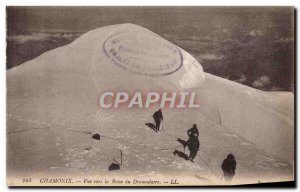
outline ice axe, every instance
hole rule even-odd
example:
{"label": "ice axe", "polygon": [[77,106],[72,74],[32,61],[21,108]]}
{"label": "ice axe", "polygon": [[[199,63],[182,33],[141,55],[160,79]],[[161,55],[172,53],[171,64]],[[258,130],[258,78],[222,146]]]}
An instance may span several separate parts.
{"label": "ice axe", "polygon": [[109,169],[108,167],[109,171],[119,170],[122,165],[122,150],[120,150],[121,154],[121,164],[117,161],[114,159],[113,160],[117,163],[112,163],[109,167]]}
{"label": "ice axe", "polygon": [[185,153],[186,141],[179,138],[176,140],[181,144],[182,144],[184,148],[184,151]]}

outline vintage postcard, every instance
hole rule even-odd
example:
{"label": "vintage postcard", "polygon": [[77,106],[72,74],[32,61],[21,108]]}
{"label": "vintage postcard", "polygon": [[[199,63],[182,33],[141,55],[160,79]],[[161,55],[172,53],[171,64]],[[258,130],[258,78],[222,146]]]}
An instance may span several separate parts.
{"label": "vintage postcard", "polygon": [[294,129],[294,7],[77,7],[10,7],[6,8],[7,20],[7,70],[6,74],[7,96],[6,148],[7,186],[211,186],[223,186],[273,183],[295,184]]}

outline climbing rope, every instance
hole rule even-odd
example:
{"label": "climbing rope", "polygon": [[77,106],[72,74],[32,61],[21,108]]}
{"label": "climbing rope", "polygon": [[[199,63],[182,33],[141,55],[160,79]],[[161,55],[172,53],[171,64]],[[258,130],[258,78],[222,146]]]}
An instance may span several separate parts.
{"label": "climbing rope", "polygon": [[[147,146],[140,145],[136,143],[135,143],[120,139],[111,137],[101,134],[100,133],[100,137],[106,138],[108,139],[117,141],[125,143],[136,146],[140,148],[147,148],[152,150],[163,151],[172,150],[177,148],[181,146],[182,145],[178,145],[174,147],[168,148],[154,148]],[[13,132],[8,132],[7,135],[9,135],[15,133],[27,131],[34,129],[49,129],[61,131],[66,131],[80,133],[85,134],[92,135],[93,133],[86,131],[82,131],[69,129],[57,128],[49,127],[45,127],[43,128],[32,128],[20,130],[12,131]]]}
{"label": "climbing rope", "polygon": [[93,134],[87,131],[82,131],[67,129],[62,129],[49,127],[45,127],[43,128],[32,128],[20,130],[12,131],[7,133],[6,135],[9,135],[15,133],[27,131],[34,129],[50,129],[62,131],[66,131],[75,132],[87,134]]}

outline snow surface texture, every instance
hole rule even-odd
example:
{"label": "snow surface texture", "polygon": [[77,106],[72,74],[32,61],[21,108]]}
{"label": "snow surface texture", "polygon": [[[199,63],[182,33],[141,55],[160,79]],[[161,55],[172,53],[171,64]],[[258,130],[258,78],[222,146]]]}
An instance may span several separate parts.
{"label": "snow surface texture", "polygon": [[[293,180],[294,127],[293,94],[286,92],[264,92],[229,81],[203,72],[201,65],[189,54],[145,28],[130,23],[105,27],[88,32],[67,46],[49,51],[33,60],[7,71],[7,172],[9,185],[17,184],[17,178],[29,177],[75,175],[80,178],[87,177],[109,177],[168,178],[176,176],[182,185],[187,184],[199,185],[210,184],[224,184],[222,179],[221,163],[228,153],[233,153],[237,161],[237,168],[233,184]],[[133,91],[139,90],[179,91],[183,90],[196,91],[201,109],[163,109],[164,120],[162,132],[156,133],[145,126],[145,123],[153,123],[152,115],[158,108],[144,109],[131,109],[105,110],[99,109],[98,98],[104,91]],[[134,71],[122,66],[105,52],[105,41],[114,35],[122,33],[134,33],[133,41],[147,51],[168,53],[173,51],[177,61],[181,61],[177,54],[181,54],[182,65],[178,70],[168,74],[155,76]],[[200,149],[194,163],[173,155],[174,149],[183,150],[176,138],[187,139],[186,130],[196,123],[200,134]],[[119,160],[120,148],[123,152],[123,164],[120,170],[109,172],[108,168],[114,159]],[[103,136],[99,141],[92,139],[91,133],[97,133]],[[143,37],[149,40],[143,45]],[[175,53],[174,46],[180,51]],[[154,43],[148,42],[152,37]],[[160,49],[156,48],[155,43]]]}

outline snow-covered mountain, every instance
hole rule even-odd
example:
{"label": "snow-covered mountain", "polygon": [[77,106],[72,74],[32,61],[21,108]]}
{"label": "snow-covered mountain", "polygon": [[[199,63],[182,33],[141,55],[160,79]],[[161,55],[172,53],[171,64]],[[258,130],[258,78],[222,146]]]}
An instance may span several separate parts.
{"label": "snow-covered mountain", "polygon": [[[202,66],[188,53],[143,27],[131,24],[121,24],[101,28],[88,32],[70,44],[47,52],[32,60],[7,71],[7,166],[8,184],[18,184],[18,178],[29,177],[37,178],[45,175],[54,177],[65,175],[81,177],[107,177],[105,178],[132,176],[139,178],[168,178],[176,176],[181,184],[221,184],[221,163],[228,153],[233,153],[237,161],[237,168],[234,183],[249,183],[293,180],[294,146],[294,115],[293,107],[294,94],[287,92],[264,92],[203,72]],[[158,108],[142,109],[100,109],[98,102],[99,96],[106,91],[123,91],[134,92],[138,90],[146,91],[196,91],[200,109],[162,109],[164,117],[163,131],[156,133],[144,124],[153,122],[152,115]],[[172,154],[175,149],[183,150],[176,138],[187,139],[186,130],[196,123],[200,133],[200,150],[194,164]],[[108,172],[108,167],[115,159],[119,159],[119,149],[123,150],[123,164],[120,170],[113,172]],[[157,69],[152,67],[153,63],[161,66],[167,63],[171,66]],[[100,141],[92,139],[91,134],[98,133],[101,137]],[[122,45],[126,45],[124,49],[120,51]]]}

